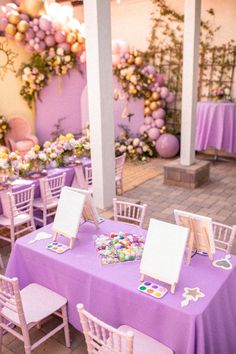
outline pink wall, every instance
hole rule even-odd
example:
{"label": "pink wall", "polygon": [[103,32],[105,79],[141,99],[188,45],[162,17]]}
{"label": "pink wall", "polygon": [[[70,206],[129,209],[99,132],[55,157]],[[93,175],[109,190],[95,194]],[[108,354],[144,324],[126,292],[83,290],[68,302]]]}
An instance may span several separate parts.
{"label": "pink wall", "polygon": [[[74,133],[79,133],[83,127],[85,127],[88,120],[87,86],[86,83],[86,70],[83,66],[83,76],[75,70],[71,71],[70,76],[66,76],[62,78],[62,89],[60,93],[57,77],[53,77],[51,82],[41,93],[41,103],[38,99],[36,106],[36,134],[38,137],[41,144],[50,138],[50,134],[54,129],[53,125],[56,124],[59,118],[66,117],[66,119],[61,123],[65,133],[71,132]],[[143,116],[144,104],[143,100],[137,99],[138,100],[130,99],[128,102],[126,98],[122,99],[114,100],[115,136],[119,135],[120,128],[117,126],[123,124],[128,125],[134,134],[138,133],[139,128],[143,123]],[[122,112],[130,113],[134,114],[129,123],[128,118],[122,118]],[[123,97],[123,93],[120,89],[120,85],[114,76],[114,88],[121,92]]]}

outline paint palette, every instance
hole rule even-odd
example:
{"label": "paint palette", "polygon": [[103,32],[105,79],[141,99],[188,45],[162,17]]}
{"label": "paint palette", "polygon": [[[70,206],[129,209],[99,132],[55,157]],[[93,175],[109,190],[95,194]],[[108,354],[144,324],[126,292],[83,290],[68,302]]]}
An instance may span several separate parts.
{"label": "paint palette", "polygon": [[161,298],[166,294],[168,290],[165,288],[155,283],[150,282],[148,281],[144,281],[138,288],[138,290],[142,292],[152,296],[156,298]]}
{"label": "paint palette", "polygon": [[47,249],[56,253],[61,254],[65,252],[70,249],[70,247],[61,243],[57,242],[54,242],[50,243],[47,247]]}

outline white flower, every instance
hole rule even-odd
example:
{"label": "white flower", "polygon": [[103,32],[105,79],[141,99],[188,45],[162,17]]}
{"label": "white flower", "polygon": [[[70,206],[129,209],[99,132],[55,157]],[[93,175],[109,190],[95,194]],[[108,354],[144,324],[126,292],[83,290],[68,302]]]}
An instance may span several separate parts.
{"label": "white flower", "polygon": [[135,138],[133,141],[133,146],[136,147],[139,145],[140,141],[138,138]]}
{"label": "white flower", "polygon": [[28,75],[24,74],[23,76],[22,74],[22,80],[24,81],[28,81]]}
{"label": "white flower", "polygon": [[57,156],[58,155],[54,152],[50,154],[50,158],[53,159],[55,159]]}
{"label": "white flower", "polygon": [[70,55],[66,55],[64,59],[65,59],[65,62],[70,62],[71,60],[71,59]]}
{"label": "white flower", "polygon": [[28,160],[32,160],[36,159],[37,156],[34,150],[32,149],[29,151],[28,152],[25,156],[25,159]]}
{"label": "white flower", "polygon": [[133,146],[131,145],[130,144],[127,148],[130,153],[133,149]]}
{"label": "white flower", "polygon": [[[60,56],[64,55],[64,51],[63,48],[57,48],[56,53],[58,53],[56,54]],[[57,59],[58,59],[58,58],[57,57]]]}
{"label": "white flower", "polygon": [[143,147],[143,151],[146,152],[150,149],[149,148],[148,145],[144,145]]}
{"label": "white flower", "polygon": [[25,73],[23,74],[30,75],[31,74],[31,70],[30,67],[25,67],[23,71]]}
{"label": "white flower", "polygon": [[39,159],[43,161],[46,161],[47,160],[47,156],[45,152],[41,151],[40,151],[38,155]]}
{"label": "white flower", "polygon": [[225,88],[225,89],[224,91],[225,95],[229,96],[230,94],[230,89],[229,88]]}
{"label": "white flower", "polygon": [[43,81],[45,77],[44,74],[40,73],[38,76],[38,80],[41,81]]}
{"label": "white flower", "polygon": [[119,151],[122,153],[124,153],[127,149],[125,145],[121,145],[119,148]]}

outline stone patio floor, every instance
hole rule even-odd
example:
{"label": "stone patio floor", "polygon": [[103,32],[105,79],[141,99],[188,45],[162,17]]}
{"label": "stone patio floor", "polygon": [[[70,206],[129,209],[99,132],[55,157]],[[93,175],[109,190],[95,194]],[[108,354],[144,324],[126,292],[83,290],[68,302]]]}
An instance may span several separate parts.
{"label": "stone patio floor", "polygon": [[[125,192],[124,197],[136,201],[148,204],[147,213],[145,220],[145,227],[148,227],[148,221],[150,217],[173,223],[174,223],[173,209],[178,209],[200,214],[206,216],[210,216],[215,221],[221,222],[230,225],[236,224],[236,160],[234,159],[215,162],[211,164],[210,175],[210,181],[202,186],[194,190],[186,189],[179,187],[169,186],[163,185],[163,165],[169,161],[160,159],[156,159],[148,163],[143,165],[143,169],[139,168],[132,172],[132,166],[127,166],[127,173],[131,176],[126,181],[135,181],[136,188]],[[61,331],[36,349],[33,353],[44,354],[70,354],[68,353],[87,354],[86,347],[83,335],[76,330],[71,326],[71,334],[72,344],[70,349],[64,347],[64,340],[63,331]],[[24,353],[23,346],[20,341],[8,333],[3,339],[3,354],[19,354]],[[36,340],[44,333],[56,325],[58,319],[50,318],[39,330],[35,329],[31,330],[32,336],[32,341]],[[9,255],[9,248],[8,246],[1,249],[6,265]],[[112,218],[112,211],[109,210],[101,214],[105,217]],[[156,169],[158,176],[153,178],[153,169]],[[236,243],[235,241],[233,254],[236,253]],[[145,174],[145,178],[146,182],[142,183],[144,179],[142,174]],[[197,158],[207,158],[202,155]],[[4,269],[0,271],[4,274]]]}

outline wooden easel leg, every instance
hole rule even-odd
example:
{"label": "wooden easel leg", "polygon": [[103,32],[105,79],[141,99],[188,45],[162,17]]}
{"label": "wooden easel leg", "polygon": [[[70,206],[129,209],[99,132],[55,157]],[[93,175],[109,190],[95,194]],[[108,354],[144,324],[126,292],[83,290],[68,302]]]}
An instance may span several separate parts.
{"label": "wooden easel leg", "polygon": [[53,241],[54,243],[57,239],[58,234],[59,233],[55,232],[53,234]]}
{"label": "wooden easel leg", "polygon": [[71,250],[74,246],[75,238],[71,238],[70,241],[70,245],[69,246]]}
{"label": "wooden easel leg", "polygon": [[173,283],[171,286],[171,293],[174,294],[175,293],[176,283]]}
{"label": "wooden easel leg", "polygon": [[144,279],[145,275],[143,274],[141,274],[140,279],[140,281],[144,281]]}

